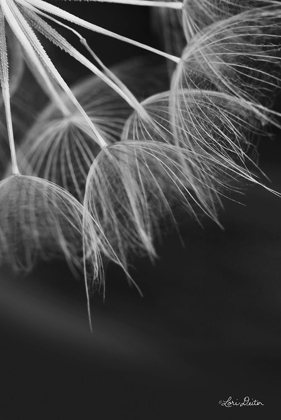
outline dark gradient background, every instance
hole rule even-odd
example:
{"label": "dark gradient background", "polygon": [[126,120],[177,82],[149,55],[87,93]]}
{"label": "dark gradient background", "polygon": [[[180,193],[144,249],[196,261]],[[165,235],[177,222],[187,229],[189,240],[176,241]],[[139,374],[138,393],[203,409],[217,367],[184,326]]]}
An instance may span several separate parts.
{"label": "dark gradient background", "polygon": [[[107,270],[105,303],[98,293],[91,298],[93,334],[89,333],[83,278],[75,278],[63,262],[39,264],[31,274],[26,277],[13,275],[7,267],[0,270],[0,384],[0,420],[23,420],[105,419],[136,420],[224,418],[266,419],[277,418],[280,412],[281,332],[281,199],[258,187],[250,187],[241,195],[234,195],[225,202],[220,218],[224,231],[209,220],[204,220],[202,227],[186,217],[181,226],[182,242],[176,235],[168,234],[158,246],[159,259],[153,265],[148,259],[137,259],[131,273],[144,294],[142,299],[136,289],[128,286],[125,275],[115,266],[109,265]],[[74,3],[70,5],[62,2],[62,6],[89,19],[91,12],[93,22],[148,43],[158,44],[150,30],[148,10],[128,7]],[[276,129],[273,138],[262,140],[260,144],[260,166],[269,177],[268,186],[281,192],[281,174],[280,133]],[[100,36],[86,36],[97,53],[109,65],[140,53],[137,49]],[[88,73],[52,47],[49,52],[69,83]],[[245,396],[261,401],[265,406],[227,408],[219,406],[219,400],[225,400],[230,396],[241,402]],[[274,108],[281,111],[281,101],[279,97]]]}

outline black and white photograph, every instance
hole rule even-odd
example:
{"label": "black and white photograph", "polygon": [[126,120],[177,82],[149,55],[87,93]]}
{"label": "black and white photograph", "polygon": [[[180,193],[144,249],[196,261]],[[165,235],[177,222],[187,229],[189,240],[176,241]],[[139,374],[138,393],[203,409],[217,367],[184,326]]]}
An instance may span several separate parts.
{"label": "black and white photograph", "polygon": [[0,420],[97,420],[274,419],[280,417],[281,373],[281,2],[271,0],[0,0],[0,385]]}

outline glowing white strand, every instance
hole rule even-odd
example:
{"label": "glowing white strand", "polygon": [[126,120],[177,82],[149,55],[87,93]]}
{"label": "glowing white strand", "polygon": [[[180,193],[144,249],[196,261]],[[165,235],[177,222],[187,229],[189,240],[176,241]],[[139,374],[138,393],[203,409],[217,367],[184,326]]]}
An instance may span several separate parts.
{"label": "glowing white strand", "polygon": [[[122,82],[108,69],[104,65],[94,53],[88,45],[86,41],[78,32],[67,25],[63,24],[56,19],[38,10],[34,7],[28,4],[26,9],[30,9],[30,18],[33,19],[38,30],[45,36],[51,40],[54,44],[63,49],[96,75],[114,90],[134,109],[138,110],[139,114],[144,114],[144,110],[134,96]],[[39,14],[55,22],[59,25],[71,31],[78,37],[80,41],[100,65],[109,77],[104,74],[92,63],[63,38],[57,31],[36,15]],[[144,119],[145,115],[143,115]]]}
{"label": "glowing white strand", "polygon": [[1,44],[0,53],[0,75],[3,99],[5,110],[6,119],[8,135],[9,144],[12,164],[12,171],[13,175],[19,175],[19,171],[18,166],[16,154],[14,136],[12,122],[12,117],[10,101],[9,82],[8,67],[7,50],[5,28],[4,17],[2,12],[0,9],[0,46]]}
{"label": "glowing white strand", "polygon": [[144,49],[153,53],[164,57],[177,63],[180,62],[180,58],[156,49],[139,42],[133,40],[124,36],[120,35],[91,23],[80,18],[55,6],[45,2],[42,0],[17,0],[19,4],[26,5],[26,3],[29,3],[40,9],[57,16],[90,30],[119,40],[136,46],[140,48]]}
{"label": "glowing white strand", "polygon": [[128,5],[144,6],[153,7],[158,7],[172,9],[176,9],[181,10],[183,7],[183,2],[171,2],[147,0],[89,0],[87,1],[106,3],[112,3]]}

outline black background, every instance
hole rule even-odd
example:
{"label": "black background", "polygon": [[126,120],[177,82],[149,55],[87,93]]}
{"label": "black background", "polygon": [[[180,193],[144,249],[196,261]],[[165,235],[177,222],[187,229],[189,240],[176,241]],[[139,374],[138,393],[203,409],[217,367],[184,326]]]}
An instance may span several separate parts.
{"label": "black background", "polygon": [[[220,217],[224,230],[209,220],[204,220],[203,227],[186,217],[181,226],[181,242],[176,234],[167,234],[157,248],[159,257],[154,264],[144,258],[135,260],[131,273],[144,295],[142,299],[134,287],[129,287],[124,273],[113,265],[108,265],[106,279],[106,300],[96,293],[91,300],[93,327],[93,334],[89,333],[83,277],[75,278],[63,262],[40,263],[29,276],[15,276],[7,267],[0,270],[0,332],[1,336],[0,353],[0,420],[36,419],[124,419],[201,418],[214,415],[218,418],[271,418],[280,412],[281,324],[281,200],[260,187],[249,186],[242,195],[234,195],[225,201]],[[76,3],[60,3],[62,7],[105,27],[147,43],[157,45],[157,41],[150,29],[149,12],[146,8]],[[280,133],[276,128],[273,137],[260,142],[260,166],[269,177],[268,186],[281,192]],[[108,66],[141,53],[138,49],[82,30],[96,52]],[[68,82],[72,83],[88,73],[70,58],[46,44],[46,48]],[[261,401],[265,406],[225,408],[219,405],[219,400],[226,400],[230,396],[240,402],[245,396]],[[276,99],[275,110],[281,110],[280,98]]]}

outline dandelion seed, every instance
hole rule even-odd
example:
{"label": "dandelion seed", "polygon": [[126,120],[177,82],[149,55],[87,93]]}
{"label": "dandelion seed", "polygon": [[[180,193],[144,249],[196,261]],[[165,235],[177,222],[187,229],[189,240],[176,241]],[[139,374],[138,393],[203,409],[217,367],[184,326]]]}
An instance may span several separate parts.
{"label": "dandelion seed", "polygon": [[[169,217],[174,223],[172,207],[175,202],[182,205],[192,214],[196,214],[193,207],[196,201],[193,197],[194,176],[192,155],[183,150],[179,151],[177,146],[149,139],[141,141],[122,141],[102,150],[93,163],[89,172],[86,185],[84,204],[86,214],[101,226],[104,234],[100,239],[103,245],[103,252],[109,259],[120,264],[127,269],[128,263],[131,254],[148,255],[155,259],[156,253],[153,243],[154,239],[159,233],[159,221],[165,216]],[[185,171],[179,158],[180,152],[186,159]],[[186,171],[189,164],[190,171]]]}
{"label": "dandelion seed", "polygon": [[82,228],[82,220],[83,208],[69,193],[54,184],[40,178],[20,175],[13,175],[0,182],[0,195],[1,209],[0,238],[1,248],[0,263],[9,263],[15,270],[30,271],[38,259],[50,259],[65,256],[69,263],[74,266],[81,266]]}
{"label": "dandelion seed", "polygon": [[256,104],[257,111],[265,102],[267,97],[275,91],[280,79],[278,75],[280,64],[279,38],[280,34],[280,7],[274,10],[256,9],[217,23],[193,38],[191,43],[186,47],[182,55],[182,60],[174,73],[171,88],[171,95],[176,95],[186,89],[196,89],[217,90],[229,94],[253,104],[253,110]]}
{"label": "dandelion seed", "polygon": [[[261,126],[268,122],[278,125],[272,112],[266,107],[269,94],[272,98],[279,81],[277,70],[280,66],[280,55],[278,46],[279,32],[278,19],[279,7],[273,12],[262,7],[217,23],[194,37],[183,52],[182,60],[174,73],[171,85],[170,100],[171,124],[176,142],[194,151],[195,155],[198,149],[206,152],[206,164],[203,161],[202,172],[207,178],[215,176],[219,185],[227,186],[228,182],[222,182],[227,174],[231,173],[231,177],[245,178],[253,182],[258,182],[246,166],[252,164],[246,153],[249,143],[250,132],[261,131]],[[200,156],[200,166],[202,161]]]}

